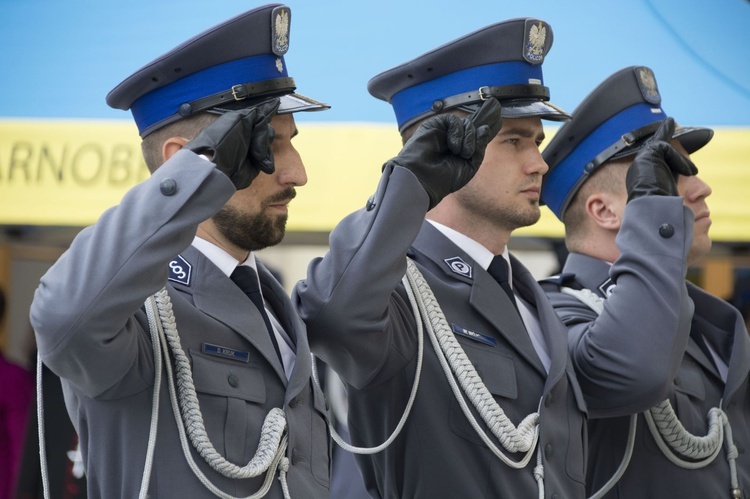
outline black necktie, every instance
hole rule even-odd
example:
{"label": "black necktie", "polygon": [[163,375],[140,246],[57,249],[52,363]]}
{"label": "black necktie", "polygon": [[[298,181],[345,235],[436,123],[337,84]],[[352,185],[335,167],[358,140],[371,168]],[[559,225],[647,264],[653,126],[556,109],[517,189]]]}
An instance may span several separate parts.
{"label": "black necktie", "polygon": [[276,337],[265,309],[257,275],[253,268],[248,266],[243,265],[235,268],[230,277],[235,284],[249,297],[261,314],[266,326],[274,347],[280,360],[281,358],[280,351]]}
{"label": "black necktie", "polygon": [[508,263],[502,255],[498,255],[494,257],[487,270],[490,275],[499,283],[518,312],[518,308],[515,297],[509,282],[509,272]]}

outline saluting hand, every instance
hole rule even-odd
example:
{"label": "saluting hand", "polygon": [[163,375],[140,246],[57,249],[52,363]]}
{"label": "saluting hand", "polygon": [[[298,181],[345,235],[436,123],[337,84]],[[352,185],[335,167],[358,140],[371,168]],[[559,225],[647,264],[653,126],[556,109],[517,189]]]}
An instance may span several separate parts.
{"label": "saluting hand", "polygon": [[429,209],[433,208],[447,195],[460,189],[469,182],[481,165],[487,144],[493,139],[502,126],[500,114],[501,105],[495,98],[486,100],[479,109],[467,117],[460,118],[452,114],[442,114],[425,121],[405,145],[398,156],[385,163],[403,167],[411,171],[421,183],[429,197]]}
{"label": "saluting hand", "polygon": [[670,196],[678,196],[676,180],[677,175],[691,176],[698,173],[696,166],[686,157],[669,144],[674,134],[675,124],[673,118],[669,117],[664,120],[658,129],[637,154],[626,175],[626,187],[628,195],[628,202],[639,197],[655,195]]}
{"label": "saluting hand", "polygon": [[225,113],[205,128],[192,140],[183,147],[199,154],[212,154],[211,160],[216,164],[218,169],[228,176],[238,190],[247,188],[261,171],[270,175],[275,169],[271,144],[274,138],[274,129],[269,123],[277,111],[281,101],[277,97],[255,107]]}

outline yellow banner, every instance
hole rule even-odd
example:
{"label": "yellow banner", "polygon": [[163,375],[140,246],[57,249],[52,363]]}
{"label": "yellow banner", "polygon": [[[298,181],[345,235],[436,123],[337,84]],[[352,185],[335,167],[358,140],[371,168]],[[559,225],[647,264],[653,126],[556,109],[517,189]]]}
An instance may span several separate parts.
{"label": "yellow banner", "polygon": [[[140,152],[140,140],[134,125],[130,121],[60,120],[0,120],[0,225],[44,225],[81,226],[93,224],[104,210],[116,204],[130,187],[149,176]],[[375,189],[383,163],[398,153],[402,143],[394,125],[348,123],[330,124],[301,122],[295,144],[305,162],[309,180],[291,206],[288,230],[293,231],[328,232],[343,217],[364,205]],[[712,186],[714,194],[708,201],[714,222],[711,233],[715,240],[750,241],[750,212],[746,203],[750,177],[750,129],[719,128],[711,143],[693,156],[703,179]],[[516,236],[563,237],[562,224],[547,210],[543,208],[543,218],[538,224],[515,232]],[[554,129],[549,128],[548,135],[553,135]]]}
{"label": "yellow banner", "polygon": [[0,223],[30,225],[90,225],[106,209],[117,203],[128,189],[149,175],[142,158],[139,137],[134,126],[126,122],[100,121],[66,121],[2,120],[0,124]]}

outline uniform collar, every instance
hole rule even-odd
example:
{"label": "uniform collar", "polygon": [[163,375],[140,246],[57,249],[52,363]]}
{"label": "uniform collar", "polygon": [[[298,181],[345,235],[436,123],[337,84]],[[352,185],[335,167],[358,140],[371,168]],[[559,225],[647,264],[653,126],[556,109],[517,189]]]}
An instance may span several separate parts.
{"label": "uniform collar", "polygon": [[196,236],[191,244],[223,272],[226,276],[230,276],[234,270],[239,265],[245,265],[251,267],[257,273],[257,265],[254,252],[250,252],[249,256],[244,262],[240,262],[227,252],[216,245],[206,240]]}
{"label": "uniform collar", "polygon": [[[473,239],[449,227],[430,219],[426,220],[430,223],[448,239],[460,248],[480,266],[486,271],[495,255],[488,249],[480,243]],[[512,268],[509,256],[509,252],[506,244],[503,250],[502,255],[508,264],[510,269]],[[509,271],[509,284],[513,287],[512,276],[512,271]]]}

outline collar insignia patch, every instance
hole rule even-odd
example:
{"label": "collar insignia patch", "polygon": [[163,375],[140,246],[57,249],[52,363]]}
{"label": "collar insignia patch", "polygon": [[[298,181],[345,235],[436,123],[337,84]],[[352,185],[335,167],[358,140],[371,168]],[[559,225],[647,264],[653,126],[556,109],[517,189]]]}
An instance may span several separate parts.
{"label": "collar insignia patch", "polygon": [[191,281],[192,267],[182,256],[179,255],[169,263],[169,269],[168,280],[189,286]]}
{"label": "collar insignia patch", "polygon": [[444,260],[444,261],[452,272],[461,276],[469,278],[472,278],[472,267],[461,258],[459,257],[453,257]]}

